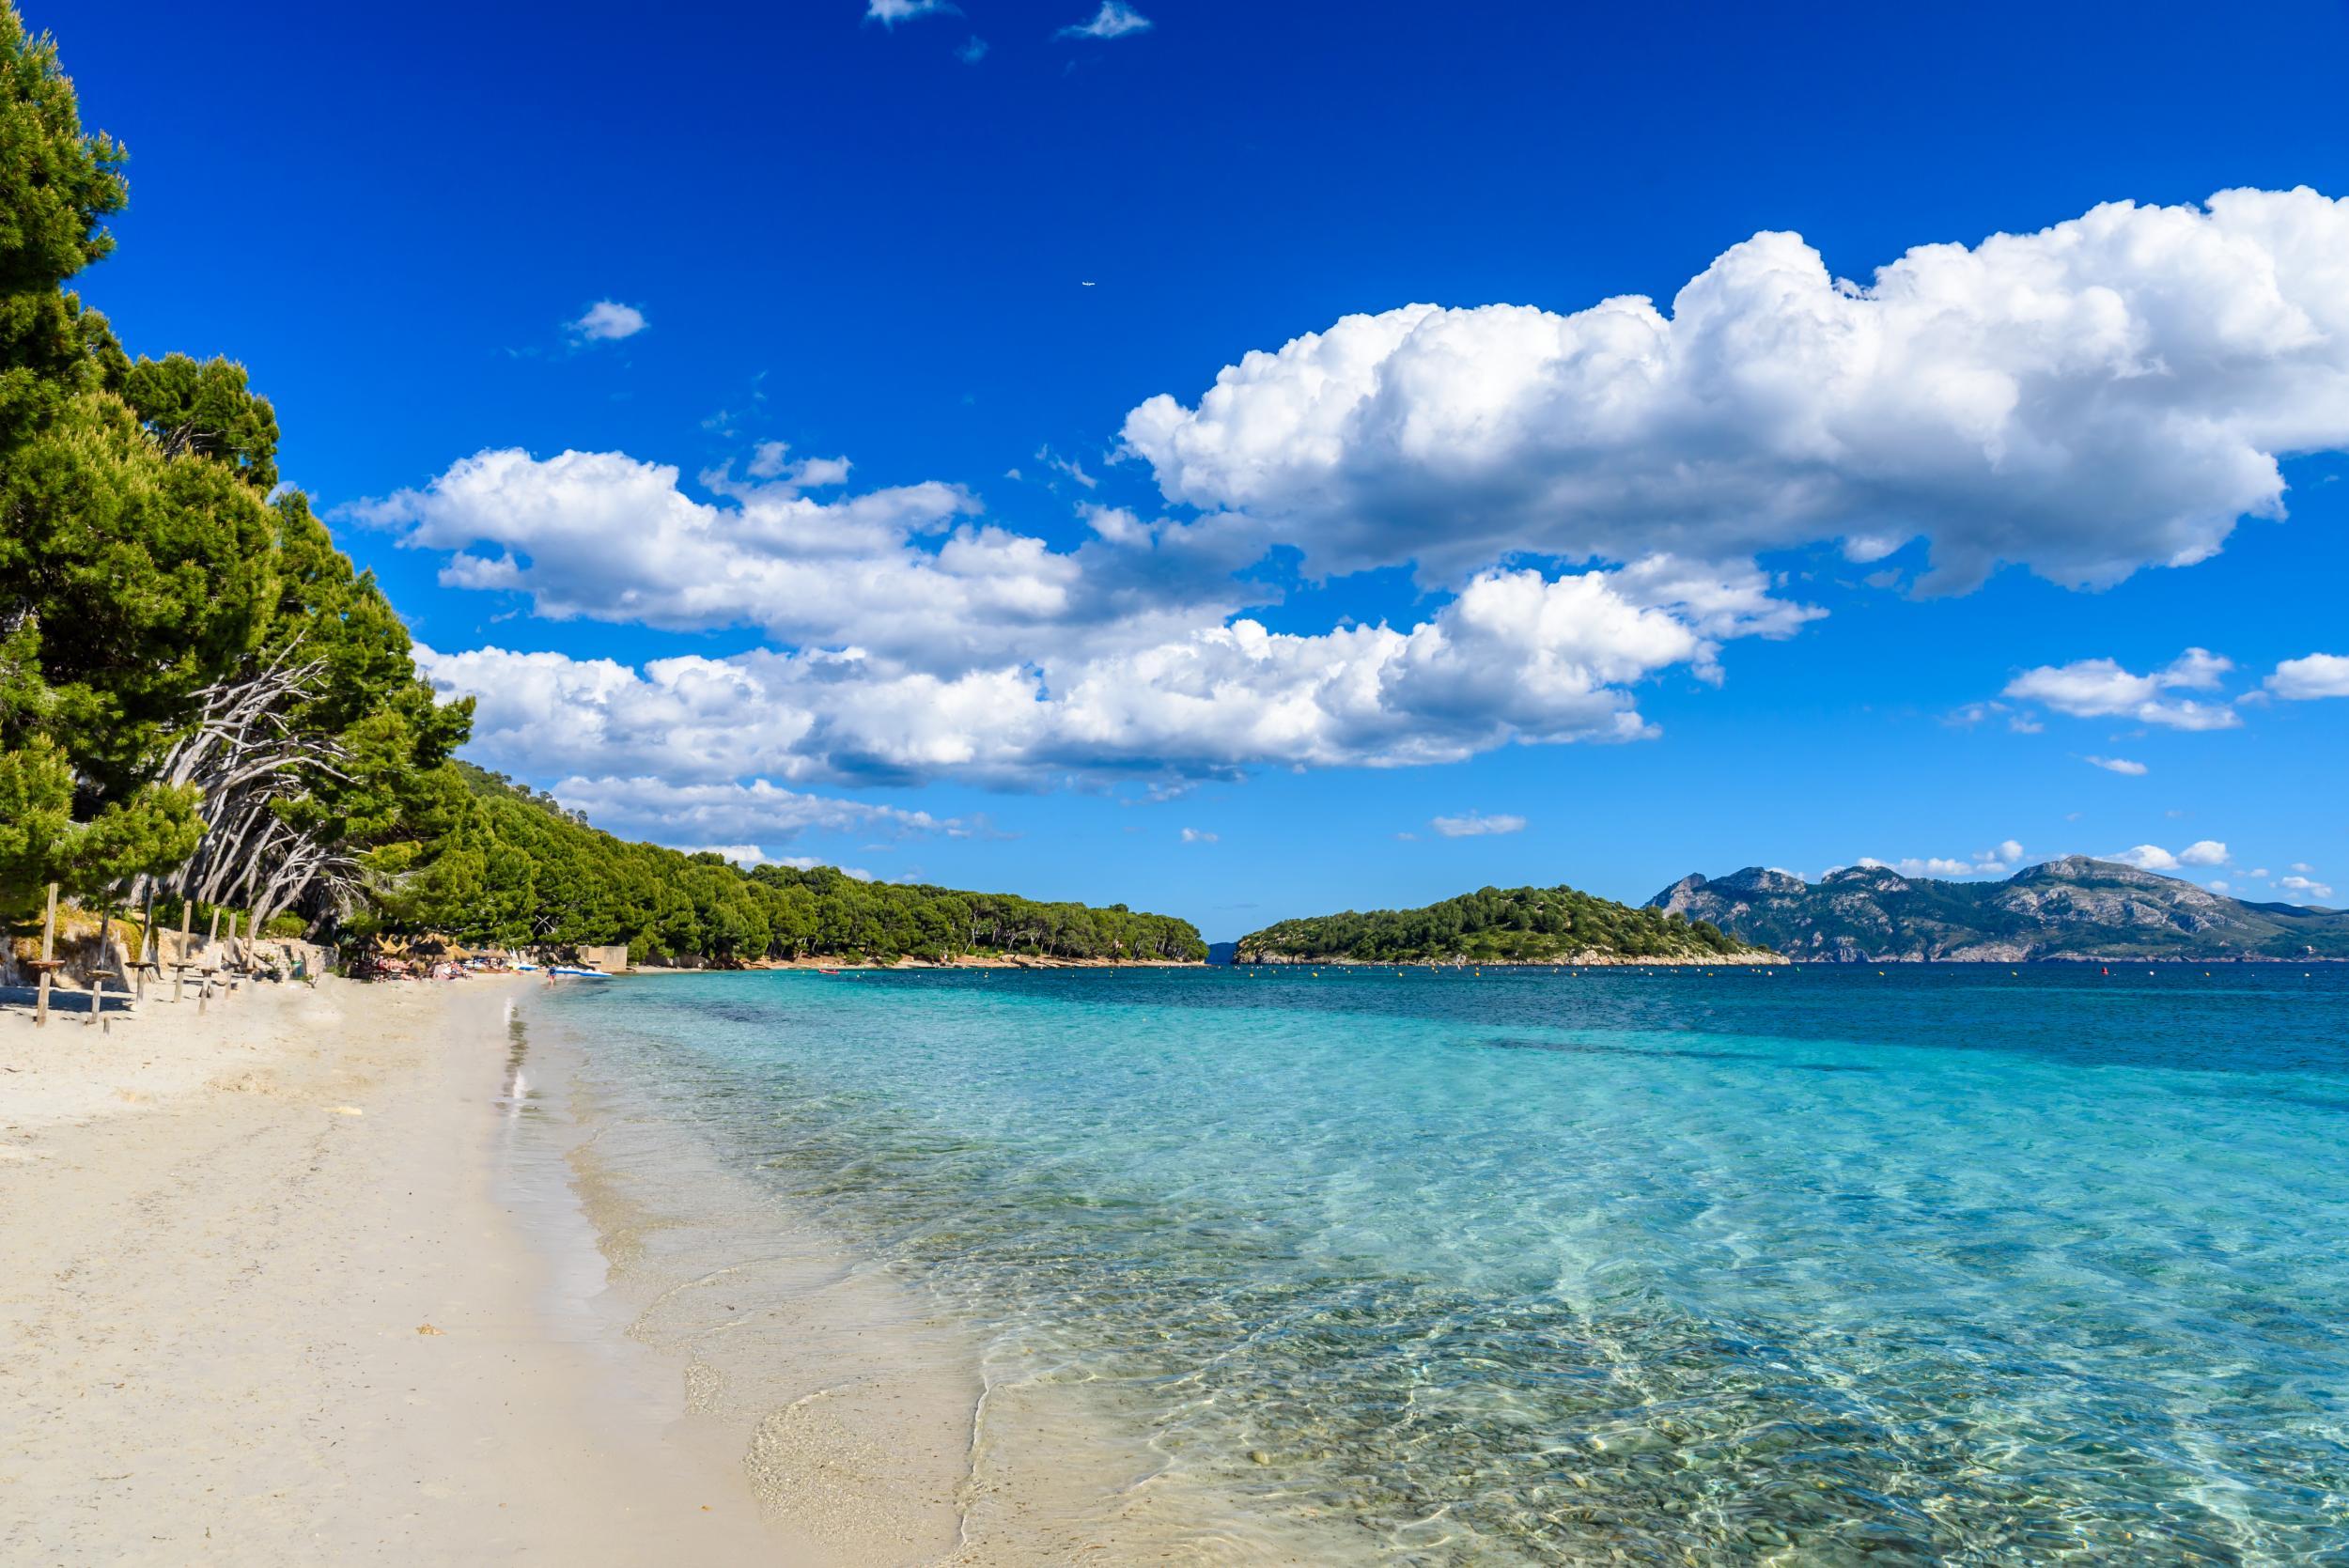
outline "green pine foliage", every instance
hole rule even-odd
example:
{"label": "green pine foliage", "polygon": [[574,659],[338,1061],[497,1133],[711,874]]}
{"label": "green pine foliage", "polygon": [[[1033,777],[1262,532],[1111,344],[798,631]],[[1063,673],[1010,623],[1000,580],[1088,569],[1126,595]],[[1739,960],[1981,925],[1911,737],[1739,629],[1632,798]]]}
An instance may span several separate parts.
{"label": "green pine foliage", "polygon": [[963,955],[1010,955],[1067,959],[1202,961],[1206,948],[1191,924],[1170,917],[928,886],[864,882],[830,867],[762,865],[745,873],[712,852],[693,854],[622,840],[593,828],[546,796],[459,761],[444,772],[462,781],[473,806],[415,872],[383,893],[375,918],[400,928],[434,930],[471,943],[596,945],[625,942],[636,960],[690,959],[722,966],[817,955],[887,962],[905,957],[939,962]]}
{"label": "green pine foliage", "polygon": [[[313,918],[334,913],[360,888],[385,848],[439,831],[462,791],[430,778],[468,727],[469,708],[438,706],[413,669],[406,632],[370,579],[355,573],[297,491],[275,494],[276,415],[235,364],[177,356],[134,362],[65,285],[113,246],[103,222],[126,202],[119,146],[84,131],[52,41],[29,37],[13,8],[0,4],[0,920],[23,920],[53,881],[82,901],[107,901],[173,877],[211,901],[258,904],[269,916],[305,897]],[[253,725],[289,757],[263,799],[232,800],[219,784],[230,765],[187,766],[209,695],[291,663],[317,669]]]}
{"label": "green pine foliage", "polygon": [[[168,690],[198,673],[204,658],[245,634],[237,618],[250,601],[237,551],[261,543],[257,531],[193,518],[128,407],[110,392],[131,369],[105,322],[62,286],[113,247],[103,222],[126,204],[121,147],[81,128],[75,98],[50,39],[31,38],[12,7],[0,5],[0,920],[20,920],[39,905],[50,881],[82,896],[184,860],[194,846],[195,800],[140,772],[139,752],[163,741]],[[225,568],[216,594],[202,580],[211,564]]]}
{"label": "green pine foliage", "polygon": [[1238,961],[1342,959],[1382,963],[1455,962],[1483,963],[1572,962],[1581,955],[1701,962],[1753,953],[1706,922],[1688,923],[1674,915],[1626,906],[1561,886],[1502,890],[1489,887],[1421,908],[1343,913],[1284,921],[1242,939],[1237,945]]}

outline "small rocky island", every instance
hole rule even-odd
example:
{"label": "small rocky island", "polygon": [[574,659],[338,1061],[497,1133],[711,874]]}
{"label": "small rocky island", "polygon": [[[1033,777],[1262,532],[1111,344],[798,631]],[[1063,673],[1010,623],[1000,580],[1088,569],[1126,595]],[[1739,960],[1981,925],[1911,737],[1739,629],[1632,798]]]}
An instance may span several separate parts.
{"label": "small rocky island", "polygon": [[1717,879],[1692,874],[1650,899],[1649,910],[1707,924],[1800,959],[1854,962],[2017,962],[2046,959],[2217,961],[2349,959],[2349,911],[2276,903],[2249,903],[2122,863],[2072,855],[2025,869],[2001,881],[1963,882],[1906,877],[1884,866],[1848,866],[1812,884],[1787,872],[1751,866]]}
{"label": "small rocky island", "polygon": [[1417,909],[1357,911],[1283,921],[1239,939],[1232,960],[1238,964],[1349,963],[1597,966],[1620,964],[1781,963],[1782,956],[1727,935],[1704,918],[1689,919],[1677,912],[1630,907],[1562,886],[1548,888],[1485,889]]}

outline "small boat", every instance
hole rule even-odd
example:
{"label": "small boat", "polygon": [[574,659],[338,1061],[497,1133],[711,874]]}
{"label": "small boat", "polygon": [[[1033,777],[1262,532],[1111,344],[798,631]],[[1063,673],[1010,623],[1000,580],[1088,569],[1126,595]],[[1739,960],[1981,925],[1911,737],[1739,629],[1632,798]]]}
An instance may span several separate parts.
{"label": "small boat", "polygon": [[578,966],[555,965],[549,967],[548,972],[552,975],[585,978],[613,978],[608,972]]}
{"label": "small boat", "polygon": [[838,976],[841,972],[838,969],[820,968],[817,970],[820,975]]}

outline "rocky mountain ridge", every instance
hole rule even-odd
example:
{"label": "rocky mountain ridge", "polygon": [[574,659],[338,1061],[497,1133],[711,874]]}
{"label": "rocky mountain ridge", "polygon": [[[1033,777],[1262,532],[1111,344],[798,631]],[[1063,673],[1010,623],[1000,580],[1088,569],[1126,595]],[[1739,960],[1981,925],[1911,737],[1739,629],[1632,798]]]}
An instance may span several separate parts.
{"label": "rocky mountain ridge", "polygon": [[1733,936],[1803,959],[1849,962],[2156,959],[2189,961],[2349,959],[2349,911],[2284,904],[2248,902],[2118,862],[2071,855],[2026,868],[2001,882],[1965,882],[1906,877],[1883,865],[1844,867],[1812,884],[1781,870],[1752,866],[1716,879],[1694,874],[1657,893],[1647,907],[1714,925]]}

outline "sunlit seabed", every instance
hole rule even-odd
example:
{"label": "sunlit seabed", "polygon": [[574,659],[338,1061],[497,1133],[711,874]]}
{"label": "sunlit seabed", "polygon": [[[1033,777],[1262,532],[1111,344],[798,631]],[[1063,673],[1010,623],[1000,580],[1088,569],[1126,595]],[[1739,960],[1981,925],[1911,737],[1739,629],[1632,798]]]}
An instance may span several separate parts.
{"label": "sunlit seabed", "polygon": [[728,1161],[780,1186],[859,1246],[916,1269],[1005,1357],[1045,1357],[1116,1390],[1182,1478],[1273,1510],[1359,1524],[1364,1555],[1427,1563],[1576,1560],[2349,1562],[2349,1268],[2341,1247],[2349,1212],[2349,972],[2319,966],[2123,970],[2052,967],[1666,972],[1107,971],[668,976],[558,993],[549,1003],[590,1043],[595,1078],[645,1110],[696,1124]]}

